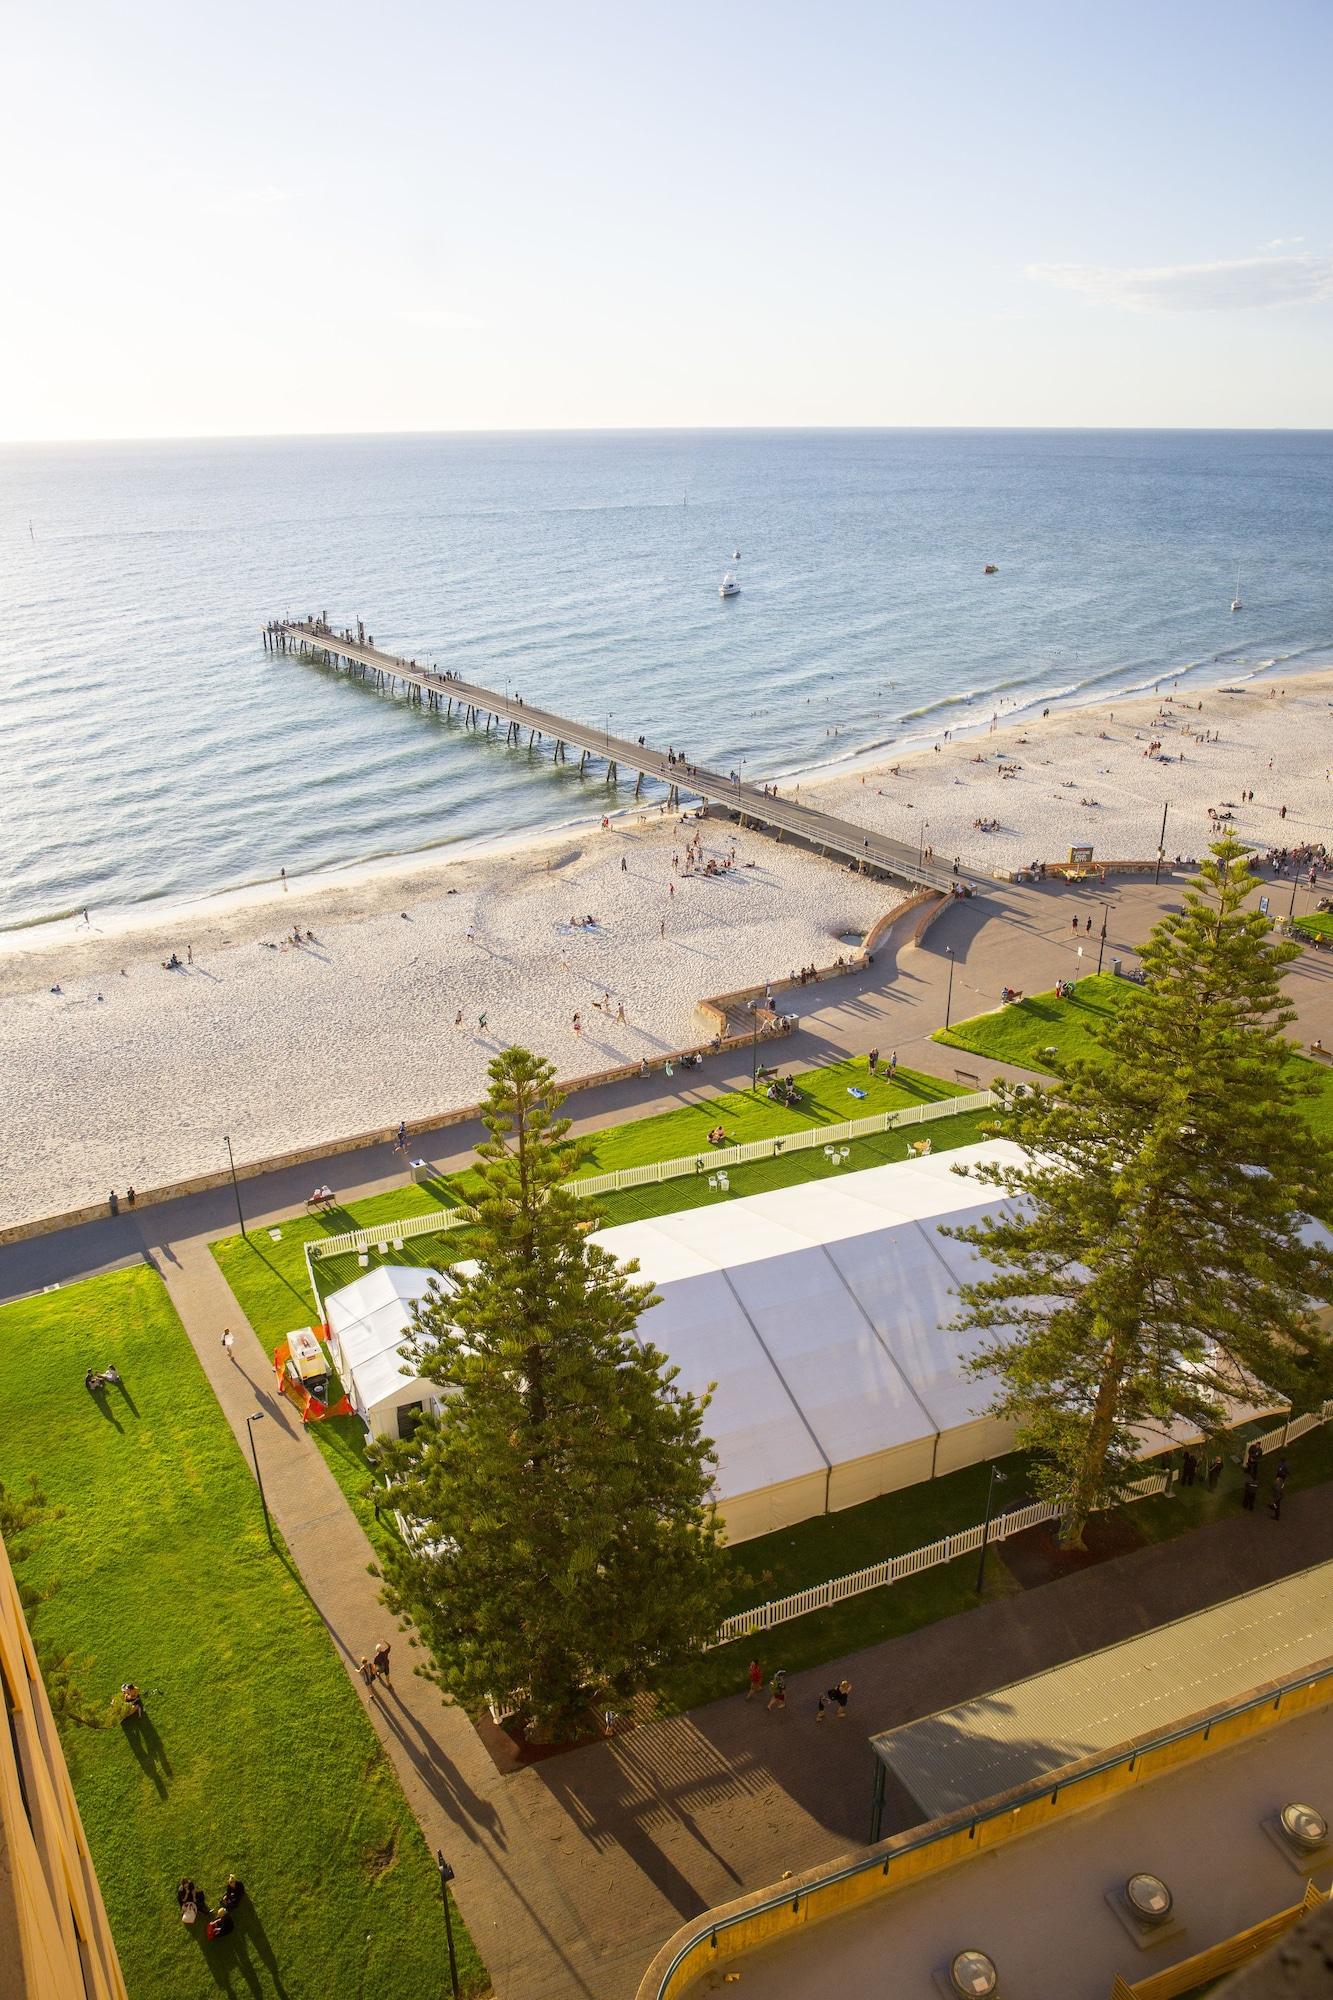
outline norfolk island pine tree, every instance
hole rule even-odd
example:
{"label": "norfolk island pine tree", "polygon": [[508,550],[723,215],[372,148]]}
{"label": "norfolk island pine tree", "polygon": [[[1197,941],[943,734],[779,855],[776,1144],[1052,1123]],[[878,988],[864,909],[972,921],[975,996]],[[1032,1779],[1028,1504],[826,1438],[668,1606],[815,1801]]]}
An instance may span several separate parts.
{"label": "norfolk island pine tree", "polygon": [[415,1539],[385,1556],[385,1597],[391,1608],[416,1622],[432,1657],[428,1671],[457,1701],[474,1710],[493,1698],[516,1708],[522,1729],[555,1738],[581,1733],[590,1708],[621,1704],[659,1684],[715,1630],[725,1590],[721,1535],[710,1496],[715,1453],[701,1426],[706,1402],[680,1391],[666,1356],[633,1334],[654,1295],[584,1236],[578,1201],[562,1187],[572,1160],[551,1065],[516,1047],[494,1060],[482,1115],[490,1137],[477,1151],[483,1184],[473,1268],[450,1293],[421,1302],[412,1345],[416,1366],[446,1390],[440,1416],[424,1418],[410,1441],[378,1441],[369,1454],[388,1476],[395,1506],[416,1525]]}
{"label": "norfolk island pine tree", "polygon": [[1184,1419],[1208,1435],[1223,1427],[1224,1397],[1262,1388],[1305,1402],[1329,1390],[1333,1345],[1312,1316],[1311,1302],[1333,1297],[1333,1256],[1300,1235],[1306,1216],[1328,1217],[1333,1203],[1333,1146],[1313,1135],[1299,1112],[1306,1088],[1282,1031],[1295,1019],[1280,990],[1283,967],[1298,954],[1245,899],[1255,883],[1238,842],[1215,844],[1178,912],[1159,922],[1141,956],[1147,980],[1097,1032],[1100,1059],[1068,1058],[1054,1090],[1015,1100],[1004,1129],[1028,1156],[1020,1166],[988,1168],[983,1175],[1019,1201],[954,1234],[976,1246],[997,1267],[993,1276],[960,1287],[959,1331],[983,1333],[969,1370],[1000,1376],[991,1410],[1017,1420],[1019,1440],[1043,1453],[1038,1479],[1047,1496],[1067,1504],[1063,1541],[1080,1547],[1088,1515],[1120,1492],[1142,1446],[1132,1427]]}

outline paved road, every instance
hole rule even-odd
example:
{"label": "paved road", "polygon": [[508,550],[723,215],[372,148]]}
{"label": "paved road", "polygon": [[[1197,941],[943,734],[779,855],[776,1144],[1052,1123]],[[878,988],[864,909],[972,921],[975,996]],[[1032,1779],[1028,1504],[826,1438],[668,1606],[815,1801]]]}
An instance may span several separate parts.
{"label": "paved road", "polygon": [[[734,1700],[500,1779],[464,1715],[411,1673],[408,1644],[400,1640],[393,1692],[364,1699],[432,1849],[441,1846],[457,1868],[459,1900],[503,2000],[626,1999],[658,1947],[686,1916],[836,1854],[865,1835],[869,1733],[1333,1553],[1333,1522],[1323,1495],[1295,1495],[1277,1528],[1263,1515],[1235,1520],[867,1651],[847,1668],[857,1687],[854,1720],[833,1730],[808,1727],[808,1695],[846,1662],[797,1680],[786,1719]],[[160,1270],[240,1446],[245,1416],[260,1406],[271,1419],[258,1434],[273,1515],[348,1668],[387,1628],[368,1566],[373,1553],[316,1448],[272,1389],[268,1362],[206,1246],[236,1222],[229,1190],[211,1191],[0,1250],[0,1298],[148,1257]],[[1101,912],[1094,894],[1035,887],[950,905],[919,947],[881,953],[869,971],[804,992],[803,1025],[782,1052],[794,1068],[878,1046],[907,1065],[949,1075],[955,1056],[927,1038],[943,1017],[952,951],[954,1018],[994,1005],[1005,982],[1036,990],[1079,968],[1070,915],[1093,915],[1093,948]],[[347,1200],[403,1184],[402,1166],[386,1145],[244,1183],[244,1200],[256,1228],[289,1217],[317,1177]],[[581,1093],[570,1103],[582,1131],[748,1081],[749,1062],[727,1054],[689,1083],[657,1076]],[[1303,1033],[1333,1043],[1333,964],[1308,953],[1289,978]],[[1111,950],[1129,950],[1180,889],[1128,886],[1109,893]],[[458,1126],[442,1133],[431,1162],[444,1171],[466,1162],[479,1133]],[[234,1362],[217,1340],[223,1323],[239,1332]]]}

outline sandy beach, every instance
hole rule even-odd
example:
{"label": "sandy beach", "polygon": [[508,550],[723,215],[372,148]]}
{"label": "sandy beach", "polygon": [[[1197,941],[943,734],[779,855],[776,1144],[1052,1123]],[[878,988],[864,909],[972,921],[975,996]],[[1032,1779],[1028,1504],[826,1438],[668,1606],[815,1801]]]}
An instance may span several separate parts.
{"label": "sandy beach", "polygon": [[[99,934],[97,921],[6,959],[0,1013],[8,1079],[0,1117],[0,1226],[105,1200],[109,1189],[150,1188],[217,1168],[226,1132],[241,1163],[477,1102],[490,1058],[515,1042],[549,1056],[563,1078],[585,1075],[708,1039],[699,999],[811,963],[827,964],[901,899],[902,891],[721,822],[680,823],[651,814],[539,848],[322,890],[292,890],[163,926]],[[736,859],[726,873],[685,872],[685,842],[698,832],[703,862]],[[168,972],[161,961],[174,950],[185,964]]]}
{"label": "sandy beach", "polygon": [[1208,810],[1232,809],[1231,831],[1261,850],[1329,839],[1333,808],[1333,668],[1290,679],[1229,683],[1177,692],[1163,679],[1160,695],[1099,703],[981,727],[900,761],[832,777],[801,789],[814,801],[899,839],[924,842],[938,857],[984,873],[1011,872],[1035,861],[1062,861],[1073,844],[1092,844],[1096,860],[1133,860],[1155,856],[1166,806],[1166,855],[1198,856],[1219,831]]}
{"label": "sandy beach", "polygon": [[[0,954],[0,1018],[8,1076],[0,1116],[0,1227],[104,1200],[110,1188],[155,1187],[217,1168],[226,1131],[241,1163],[475,1103],[491,1055],[518,1041],[550,1057],[562,1077],[585,1075],[705,1039],[700,998],[833,959],[904,893],[717,819],[689,825],[652,813],[629,814],[540,845],[230,896],[134,925],[77,922],[8,937]],[[1216,833],[1208,808],[1234,810],[1233,829],[1261,848],[1327,839],[1333,802],[1333,670],[1227,693],[1215,689],[1066,710],[940,743],[894,765],[803,780],[801,795],[983,873],[1006,872],[1090,842],[1101,860],[1151,857],[1167,804],[1166,853],[1195,857]],[[685,841],[699,831],[703,858],[736,865],[718,876],[685,872]]]}

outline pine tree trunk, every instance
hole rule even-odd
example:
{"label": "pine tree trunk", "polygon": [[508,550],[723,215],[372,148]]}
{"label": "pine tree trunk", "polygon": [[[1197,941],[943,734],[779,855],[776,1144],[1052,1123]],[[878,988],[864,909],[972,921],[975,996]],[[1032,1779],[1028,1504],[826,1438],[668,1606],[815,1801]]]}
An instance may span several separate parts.
{"label": "pine tree trunk", "polygon": [[1109,1342],[1092,1415],[1069,1496],[1069,1509],[1062,1526],[1059,1541],[1062,1548],[1083,1549],[1085,1525],[1102,1491],[1104,1467],[1113,1432],[1121,1385],[1121,1371],[1125,1356],[1125,1342],[1117,1337]]}

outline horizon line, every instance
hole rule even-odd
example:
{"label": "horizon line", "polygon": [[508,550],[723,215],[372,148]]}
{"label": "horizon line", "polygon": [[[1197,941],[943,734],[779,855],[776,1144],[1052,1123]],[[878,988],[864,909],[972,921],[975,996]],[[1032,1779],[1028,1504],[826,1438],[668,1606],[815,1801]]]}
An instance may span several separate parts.
{"label": "horizon line", "polygon": [[1333,425],[1214,424],[942,424],[755,424],[737,425],[679,424],[462,426],[449,428],[312,430],[237,432],[155,432],[139,434],[92,434],[66,438],[0,437],[0,450],[70,448],[99,445],[312,442],[363,440],[522,437],[824,436],[833,435],[940,434],[1175,435],[1333,435]]}

